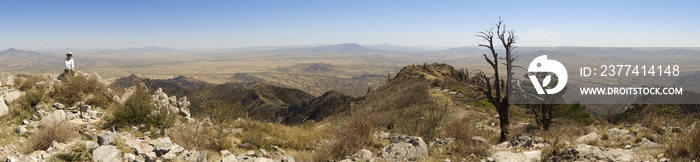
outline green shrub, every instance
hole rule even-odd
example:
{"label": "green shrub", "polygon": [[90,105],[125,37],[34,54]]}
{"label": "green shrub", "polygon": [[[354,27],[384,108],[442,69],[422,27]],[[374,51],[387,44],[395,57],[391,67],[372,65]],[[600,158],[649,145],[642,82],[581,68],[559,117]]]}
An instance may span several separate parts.
{"label": "green shrub", "polygon": [[26,93],[14,101],[11,106],[10,113],[9,117],[13,118],[17,118],[20,120],[24,119],[28,119],[35,113],[33,107],[41,103],[46,97],[45,95],[48,88],[42,86],[39,87],[32,88],[24,92]]}
{"label": "green shrub", "polygon": [[124,105],[120,105],[114,109],[112,113],[113,117],[109,118],[107,126],[112,126],[121,127],[143,125],[145,129],[155,128],[160,130],[167,128],[172,127],[176,119],[176,115],[168,110],[164,108],[153,113],[156,109],[151,100],[151,96],[146,89],[137,89],[126,101]]}
{"label": "green shrub", "polygon": [[147,90],[139,89],[126,100],[125,104],[118,107],[113,111],[113,118],[112,124],[120,127],[130,125],[146,124],[149,120],[148,118],[152,111],[155,110],[155,106],[151,104],[151,98]]}
{"label": "green shrub", "polygon": [[68,105],[72,105],[77,102],[82,101],[84,95],[90,93],[96,92],[99,90],[104,88],[104,85],[99,82],[96,78],[88,78],[81,75],[77,75],[73,76],[68,74],[64,79],[62,83],[58,84],[54,87],[54,91],[49,94],[56,101]]}
{"label": "green shrub", "polygon": [[585,106],[578,103],[573,103],[575,104],[567,104],[559,106],[558,115],[556,116],[569,119],[574,121],[577,123],[584,125],[590,125],[595,121],[588,113],[584,112]]}

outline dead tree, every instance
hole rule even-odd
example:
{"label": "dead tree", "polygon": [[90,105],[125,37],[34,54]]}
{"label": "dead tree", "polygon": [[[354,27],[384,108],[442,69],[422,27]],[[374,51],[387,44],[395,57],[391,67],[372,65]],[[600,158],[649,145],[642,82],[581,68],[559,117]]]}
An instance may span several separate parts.
{"label": "dead tree", "polygon": [[[508,93],[509,84],[512,83],[513,67],[513,63],[517,58],[516,53],[513,53],[514,46],[513,45],[516,41],[517,37],[514,35],[515,31],[511,30],[507,31],[506,26],[500,18],[497,24],[496,22],[491,29],[482,31],[477,33],[476,36],[487,42],[489,44],[479,44],[479,46],[489,48],[492,57],[482,54],[490,65],[494,72],[493,76],[489,77],[482,71],[477,71],[476,74],[478,84],[473,87],[475,90],[483,92],[483,93],[489,101],[498,110],[501,131],[499,141],[502,142],[507,140],[509,121],[509,110]],[[499,74],[499,59],[505,60],[506,72],[506,80],[504,81]],[[496,47],[493,45],[495,40],[497,45],[500,42],[505,50],[505,58],[499,57],[499,53],[496,52]],[[493,28],[497,29],[494,36]]]}

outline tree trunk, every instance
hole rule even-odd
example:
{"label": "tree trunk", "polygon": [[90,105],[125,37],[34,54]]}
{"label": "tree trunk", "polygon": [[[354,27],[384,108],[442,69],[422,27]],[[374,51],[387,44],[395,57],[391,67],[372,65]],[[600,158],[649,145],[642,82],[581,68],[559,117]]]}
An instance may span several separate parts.
{"label": "tree trunk", "polygon": [[498,110],[500,122],[500,127],[501,131],[500,135],[499,142],[503,142],[507,140],[509,122],[508,106],[501,106]]}

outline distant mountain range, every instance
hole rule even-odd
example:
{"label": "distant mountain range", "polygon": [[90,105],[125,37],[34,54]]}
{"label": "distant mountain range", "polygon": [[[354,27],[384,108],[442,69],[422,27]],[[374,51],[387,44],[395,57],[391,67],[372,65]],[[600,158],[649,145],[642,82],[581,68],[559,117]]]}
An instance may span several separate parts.
{"label": "distant mountain range", "polygon": [[9,49],[2,51],[0,51],[0,57],[4,57],[2,58],[9,57],[15,57],[13,58],[22,57],[30,57],[46,55],[47,54],[39,52],[33,51],[29,51],[21,50],[13,48],[9,48]]}
{"label": "distant mountain range", "polygon": [[[214,53],[238,51],[269,51],[284,52],[288,51],[293,52],[316,53],[342,53],[346,54],[353,53],[429,53],[474,54],[489,53],[487,48],[475,46],[469,46],[450,48],[430,46],[401,46],[384,43],[385,44],[367,45],[362,45],[355,43],[343,43],[341,44],[328,45],[286,46],[269,46],[229,49],[225,50],[202,50],[198,51],[180,50],[172,48],[151,46],[136,48],[114,49],[76,49],[70,48],[41,52],[20,50],[13,48],[0,52],[0,57],[25,57],[38,56],[50,54],[62,54],[69,51],[79,54],[127,54],[158,53],[190,52],[203,53],[212,52]],[[518,46],[517,51],[528,53],[551,52],[582,54],[599,54],[603,55],[618,54],[675,54],[692,55],[700,53],[700,48],[636,48],[614,47],[519,47]],[[501,53],[504,51],[496,51]]]}

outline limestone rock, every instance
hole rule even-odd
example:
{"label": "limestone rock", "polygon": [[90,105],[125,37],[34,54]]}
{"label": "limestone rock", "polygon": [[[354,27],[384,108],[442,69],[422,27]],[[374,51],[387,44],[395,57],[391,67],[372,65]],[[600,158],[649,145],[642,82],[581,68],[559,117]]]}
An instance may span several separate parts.
{"label": "limestone rock", "polygon": [[108,162],[121,161],[121,154],[120,150],[116,147],[111,145],[104,145],[97,148],[92,152],[93,156],[93,160],[96,162]]}
{"label": "limestone rock", "polygon": [[534,150],[532,151],[519,152],[505,151],[500,151],[493,153],[491,157],[494,161],[501,162],[524,162],[541,161],[541,150]]}
{"label": "limestone rock", "polygon": [[421,137],[417,137],[401,135],[396,137],[392,138],[391,142],[393,142],[389,145],[380,150],[379,155],[382,158],[388,161],[420,161],[425,160],[428,156],[428,148],[427,146]]}
{"label": "limestone rock", "polygon": [[470,140],[473,143],[478,145],[489,146],[489,145],[488,141],[484,138],[480,136],[473,136],[475,137],[471,137]]}
{"label": "limestone rock", "polygon": [[155,146],[154,145],[155,151],[158,155],[163,155],[169,152],[171,149],[173,145],[169,137],[163,137],[165,138],[160,138],[156,140],[157,142]]}
{"label": "limestone rock", "polygon": [[6,115],[9,111],[9,107],[5,102],[4,97],[0,96],[0,117]]}
{"label": "limestone rock", "polygon": [[114,144],[114,138],[115,136],[113,132],[107,131],[101,131],[97,136],[97,142],[100,146]]}
{"label": "limestone rock", "polygon": [[585,143],[590,141],[594,141],[598,140],[599,137],[597,133],[596,132],[592,132],[588,134],[580,137],[576,139],[576,142],[579,143]]}
{"label": "limestone rock", "polygon": [[12,90],[4,95],[4,100],[7,105],[11,104],[12,102],[22,96],[25,93],[22,91],[16,90]]}

